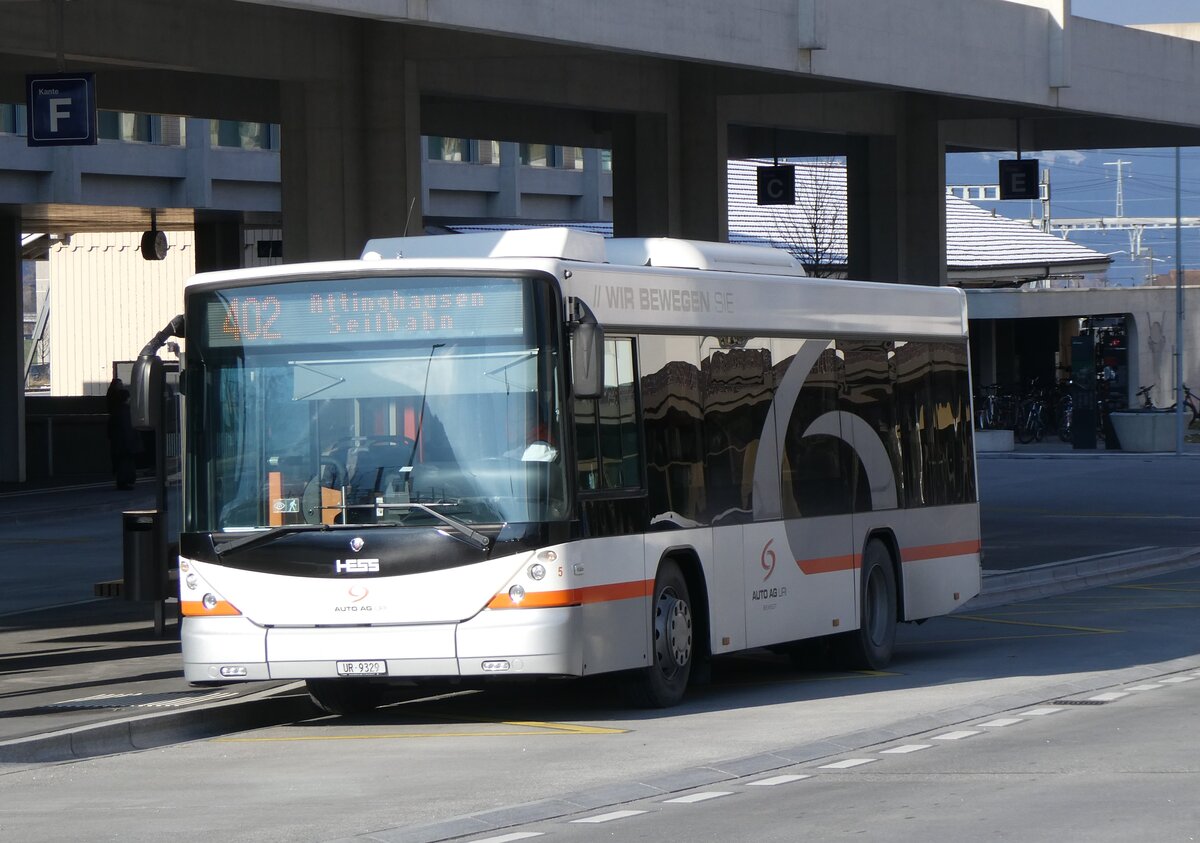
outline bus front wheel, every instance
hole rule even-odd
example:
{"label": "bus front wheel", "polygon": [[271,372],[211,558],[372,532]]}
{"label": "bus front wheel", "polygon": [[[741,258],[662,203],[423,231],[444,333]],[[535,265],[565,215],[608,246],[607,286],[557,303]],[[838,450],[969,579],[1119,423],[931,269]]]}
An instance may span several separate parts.
{"label": "bus front wheel", "polygon": [[349,715],[368,712],[378,707],[383,697],[383,686],[358,679],[311,679],[306,681],[306,688],[313,703],[324,712],[337,715]]}
{"label": "bus front wheel", "polygon": [[672,560],[664,560],[660,567],[655,581],[651,611],[653,646],[650,665],[636,674],[631,687],[633,702],[644,707],[664,708],[678,704],[684,696],[692,670],[694,655],[694,627],[688,587],[678,564]]}
{"label": "bus front wheel", "polygon": [[869,670],[881,670],[890,663],[895,645],[897,617],[897,584],[890,551],[882,541],[872,538],[864,551],[860,597],[860,625],[857,630],[844,634],[841,642],[848,666]]}

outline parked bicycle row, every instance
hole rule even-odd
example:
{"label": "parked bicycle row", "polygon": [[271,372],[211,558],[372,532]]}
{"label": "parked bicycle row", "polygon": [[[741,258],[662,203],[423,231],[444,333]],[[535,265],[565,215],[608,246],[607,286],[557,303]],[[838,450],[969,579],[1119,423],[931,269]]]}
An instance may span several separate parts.
{"label": "parked bicycle row", "polygon": [[[1076,409],[1071,380],[1059,382],[1055,387],[1042,387],[1035,381],[1023,392],[997,384],[982,387],[975,398],[975,422],[978,430],[1012,430],[1017,441],[1024,444],[1042,440],[1049,435],[1056,435],[1065,443],[1073,440],[1075,426],[1080,423],[1081,415]],[[1110,393],[1103,381],[1094,392],[1095,403],[1088,421],[1095,425],[1097,438],[1103,441],[1109,427],[1108,416],[1110,412],[1124,408],[1124,403]]]}

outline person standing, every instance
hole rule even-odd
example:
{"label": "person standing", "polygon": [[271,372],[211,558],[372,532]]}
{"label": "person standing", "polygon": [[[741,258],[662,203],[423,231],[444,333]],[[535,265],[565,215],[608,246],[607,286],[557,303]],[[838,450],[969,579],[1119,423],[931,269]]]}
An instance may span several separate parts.
{"label": "person standing", "polygon": [[133,489],[136,478],[136,456],[140,449],[137,434],[132,424],[129,392],[119,377],[114,376],[106,392],[108,416],[107,427],[109,441],[112,470],[117,488],[123,490]]}

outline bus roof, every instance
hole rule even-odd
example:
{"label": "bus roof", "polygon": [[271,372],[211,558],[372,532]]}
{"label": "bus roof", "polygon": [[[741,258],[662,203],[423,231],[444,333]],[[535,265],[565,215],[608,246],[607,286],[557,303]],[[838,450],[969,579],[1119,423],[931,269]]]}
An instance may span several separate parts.
{"label": "bus roof", "polygon": [[188,280],[189,288],[233,287],[305,278],[344,278],[418,272],[543,272],[557,277],[565,294],[585,301],[602,324],[613,329],[711,334],[833,336],[839,335],[961,337],[967,333],[966,298],[961,289],[808,277],[791,254],[767,247],[661,238],[607,239],[597,234],[560,228],[379,239],[369,241],[361,259],[203,273]]}

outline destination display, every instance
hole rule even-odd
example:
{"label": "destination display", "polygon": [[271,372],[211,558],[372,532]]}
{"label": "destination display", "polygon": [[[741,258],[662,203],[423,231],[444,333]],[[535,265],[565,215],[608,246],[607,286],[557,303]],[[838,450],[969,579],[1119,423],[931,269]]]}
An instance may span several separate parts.
{"label": "destination display", "polygon": [[302,346],[431,339],[443,340],[520,335],[524,328],[522,291],[527,282],[516,279],[450,279],[432,284],[429,278],[373,278],[290,282],[205,293],[203,337],[209,347]]}

